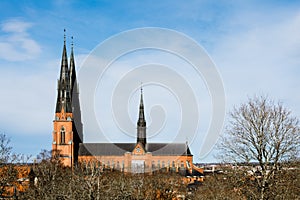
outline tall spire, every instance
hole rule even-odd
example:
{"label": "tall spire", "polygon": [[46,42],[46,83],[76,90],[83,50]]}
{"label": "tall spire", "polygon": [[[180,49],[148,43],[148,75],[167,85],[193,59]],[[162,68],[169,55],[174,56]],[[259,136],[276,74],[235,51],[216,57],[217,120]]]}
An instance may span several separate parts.
{"label": "tall spire", "polygon": [[64,41],[62,57],[61,63],[60,78],[58,81],[58,91],[56,109],[56,113],[58,113],[62,111],[62,107],[63,108],[66,113],[71,113],[72,111],[71,106],[70,89],[69,76],[68,61],[66,47],[66,39],[65,28],[64,30]]}
{"label": "tall spire", "polygon": [[139,113],[139,118],[137,124],[137,143],[143,143],[141,144],[146,145],[146,122],[144,112],[143,95],[143,89],[141,84],[141,94],[140,98]]}
{"label": "tall spire", "polygon": [[[70,66],[69,73],[71,91],[71,95],[73,95],[73,88],[76,87],[77,82],[76,79],[75,61],[74,58],[73,46],[74,46],[73,40],[73,36],[70,38],[72,39],[71,48],[70,62]],[[76,90],[75,92],[77,92]]]}
{"label": "tall spire", "polygon": [[61,81],[65,81],[68,80],[68,61],[66,47],[66,31],[64,28],[64,40],[63,51],[62,55],[61,66],[60,79]]}

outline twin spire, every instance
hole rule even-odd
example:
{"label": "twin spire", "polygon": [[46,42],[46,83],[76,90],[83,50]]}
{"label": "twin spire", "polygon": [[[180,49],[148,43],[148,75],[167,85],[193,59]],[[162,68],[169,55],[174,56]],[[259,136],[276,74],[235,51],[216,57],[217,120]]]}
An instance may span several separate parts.
{"label": "twin spire", "polygon": [[65,29],[64,31],[64,41],[62,57],[61,64],[60,78],[58,81],[58,91],[56,107],[56,113],[60,113],[63,108],[66,113],[72,113],[72,100],[73,88],[77,86],[76,79],[75,62],[74,58],[73,47],[73,42],[72,40],[71,49],[70,64],[69,62],[70,67],[68,67],[68,60],[66,46],[66,38]]}
{"label": "twin spire", "polygon": [[[62,55],[61,66],[60,77],[58,81],[58,91],[56,107],[56,113],[60,113],[62,112],[69,113],[73,113],[72,104],[72,100],[73,90],[74,88],[74,92],[77,92],[77,84],[76,77],[75,62],[73,48],[73,36],[72,39],[71,48],[70,61],[68,64],[68,60],[66,46],[66,40],[65,29],[64,31],[64,42]],[[143,89],[141,85],[141,92],[139,110],[139,117],[137,123],[137,143],[141,143],[145,148],[146,142],[146,122],[144,113],[143,94]],[[69,63],[69,68],[68,66]]]}

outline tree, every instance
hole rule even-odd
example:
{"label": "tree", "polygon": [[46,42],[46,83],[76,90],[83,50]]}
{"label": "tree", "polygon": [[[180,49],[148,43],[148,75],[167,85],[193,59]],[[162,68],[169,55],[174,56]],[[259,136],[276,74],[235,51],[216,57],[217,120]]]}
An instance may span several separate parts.
{"label": "tree", "polygon": [[[171,174],[155,174],[151,175],[143,174],[127,174],[117,171],[103,172],[98,168],[84,164],[74,166],[73,168],[65,167],[54,159],[47,159],[45,160],[39,160],[39,163],[36,163],[33,169],[38,181],[24,193],[17,197],[20,199],[93,199],[97,200],[114,199],[143,199],[147,200],[158,199],[172,199],[176,198],[178,194],[186,195],[186,185],[182,183],[182,176]],[[44,157],[47,152],[42,152],[40,157]]]}
{"label": "tree", "polygon": [[0,133],[0,196],[1,198],[4,194],[9,197],[9,191],[8,193],[9,188],[11,188],[16,187],[17,183],[16,183],[18,172],[18,171],[15,166],[15,163],[19,162],[20,160],[24,161],[26,156],[22,156],[17,154],[12,153],[12,148],[10,145],[10,139],[4,133]]}
{"label": "tree", "polygon": [[10,140],[4,133],[0,133],[0,164],[7,164],[5,163],[9,162],[11,155],[12,147],[10,145]]}
{"label": "tree", "polygon": [[271,189],[276,183],[275,179],[277,173],[280,169],[280,164],[285,161],[290,161],[299,155],[299,144],[300,140],[299,129],[299,122],[297,118],[292,116],[291,111],[287,110],[281,103],[276,103],[266,97],[259,97],[249,98],[247,103],[242,104],[240,107],[235,107],[230,114],[230,118],[229,125],[225,134],[222,138],[219,146],[226,162],[243,162],[249,167],[251,162],[257,162],[258,166],[253,172],[259,173],[259,176],[254,176],[258,190],[258,194],[257,198],[262,199],[267,199]]}

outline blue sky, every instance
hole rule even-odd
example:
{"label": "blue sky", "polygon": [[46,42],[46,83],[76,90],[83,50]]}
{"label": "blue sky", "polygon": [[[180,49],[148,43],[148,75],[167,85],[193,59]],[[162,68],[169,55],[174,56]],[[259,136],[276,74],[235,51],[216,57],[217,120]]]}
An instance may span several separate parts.
{"label": "blue sky", "polygon": [[[74,36],[74,46],[77,70],[79,70],[85,59],[94,48],[109,37],[130,29],[148,27],[158,27],[171,29],[183,33],[195,40],[204,48],[215,64],[222,78],[226,96],[226,112],[229,112],[233,105],[237,105],[256,94],[265,94],[276,100],[282,101],[292,111],[295,116],[300,117],[300,95],[299,91],[300,79],[300,2],[295,1],[153,1],[11,1],[0,1],[0,91],[1,95],[0,104],[0,131],[9,136],[15,152],[36,155],[43,149],[51,149],[52,125],[56,96],[56,82],[59,72],[63,38],[63,29],[67,30],[67,37],[68,53],[70,53],[71,36]],[[180,107],[176,107],[176,100],[172,100],[171,95],[164,96],[167,92],[161,87],[153,87],[149,84],[145,86],[145,100],[148,125],[152,121],[149,115],[150,109],[153,105],[162,104],[167,113],[164,128],[157,140],[168,140],[171,132],[177,129],[177,123],[181,118],[175,115],[180,111]],[[170,66],[175,62],[184,65],[176,58],[172,58],[168,55],[148,51],[141,53],[133,54],[118,60],[112,68],[109,75],[102,84],[103,90],[100,85],[95,95],[95,100],[111,90],[108,85],[113,85],[118,79],[117,75],[133,69],[132,65],[139,65],[147,59],[152,61],[158,59],[160,63]],[[187,78],[196,95],[200,113],[198,135],[192,145],[192,151],[195,155],[201,147],[209,122],[210,110],[210,98],[203,81],[197,79],[191,70],[182,69],[174,67],[182,76]],[[129,103],[129,114],[133,124],[135,124],[137,112],[138,92],[133,93]],[[109,139],[131,142],[130,137],[119,137],[118,129],[114,127],[113,120],[108,120],[103,125],[106,131],[111,131],[117,134]],[[103,113],[98,113],[105,104],[95,105],[97,116],[105,121],[110,110]],[[196,161],[214,161],[211,154],[203,158],[194,157]],[[137,80],[138,84],[143,80]]]}

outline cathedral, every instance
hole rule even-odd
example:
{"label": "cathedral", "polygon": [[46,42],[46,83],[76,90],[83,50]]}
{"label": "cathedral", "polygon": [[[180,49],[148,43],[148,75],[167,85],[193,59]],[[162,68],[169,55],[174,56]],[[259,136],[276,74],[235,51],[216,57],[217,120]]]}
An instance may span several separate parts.
{"label": "cathedral", "polygon": [[193,162],[193,156],[189,148],[187,143],[148,143],[146,131],[147,129],[144,111],[143,92],[141,87],[140,101],[138,109],[136,141],[132,143],[84,143],[83,138],[83,128],[81,117],[79,95],[79,89],[77,81],[73,48],[72,43],[70,58],[68,61],[66,46],[66,39],[64,36],[64,40],[59,79],[57,83],[57,99],[55,112],[55,116],[53,122],[53,130],[52,153],[58,155],[64,166],[71,167],[76,164],[81,164],[109,171],[118,170],[123,172],[136,173],[152,173],[156,171],[175,172],[193,174],[194,169]]}

